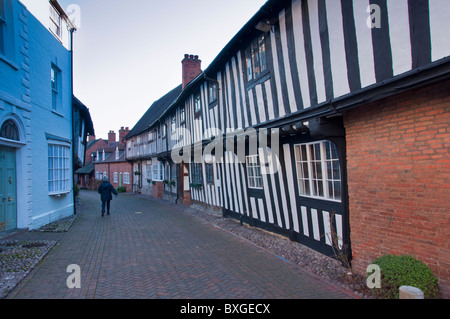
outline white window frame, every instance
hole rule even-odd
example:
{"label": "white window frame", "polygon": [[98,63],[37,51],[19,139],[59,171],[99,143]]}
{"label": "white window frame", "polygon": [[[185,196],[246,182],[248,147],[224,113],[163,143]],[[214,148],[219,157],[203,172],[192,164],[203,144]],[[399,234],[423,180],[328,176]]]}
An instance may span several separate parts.
{"label": "white window frame", "polygon": [[70,171],[70,154],[71,150],[70,146],[66,145],[50,142],[48,144],[48,191],[49,195],[60,195],[69,193],[71,190],[70,182],[71,178]]}
{"label": "white window frame", "polygon": [[152,162],[152,181],[163,181],[164,179],[164,167],[163,163],[157,160],[158,159],[153,159]]}
{"label": "white window frame", "polygon": [[125,184],[129,185],[130,183],[130,173],[126,172],[124,172],[123,175],[123,184]]}
{"label": "white window frame", "polygon": [[265,74],[268,69],[267,60],[267,49],[265,43],[265,39],[266,37],[264,33],[252,41],[252,42],[246,51],[246,63],[247,83],[257,79],[262,75]]}
{"label": "white window frame", "polygon": [[248,155],[250,156],[246,156],[246,165],[247,173],[248,187],[252,189],[263,189],[263,182],[262,177],[261,166],[259,158],[259,155]]}
{"label": "white window frame", "polygon": [[113,181],[114,183],[118,183],[118,172],[114,172],[113,175]]}
{"label": "white window frame", "polygon": [[195,96],[194,94],[194,112],[197,113],[201,111],[201,98],[200,94],[196,94]]}
{"label": "white window frame", "polygon": [[59,101],[59,97],[60,77],[60,71],[56,66],[52,65],[51,68],[51,80],[52,100],[52,110],[54,111],[58,111]]}
{"label": "white window frame", "polygon": [[62,40],[62,19],[60,14],[51,4],[49,7],[50,12],[49,15],[50,21],[50,25],[49,29],[58,39]]}
{"label": "white window frame", "polygon": [[[342,202],[342,172],[340,166],[340,162],[336,148],[335,150],[336,155],[331,148],[336,147],[334,143],[329,141],[321,141],[294,145],[294,149],[297,174],[297,180],[299,192],[299,196],[319,199],[337,202]],[[320,158],[316,157],[319,152]],[[335,175],[335,171],[340,173]],[[339,192],[336,191],[339,187]]]}

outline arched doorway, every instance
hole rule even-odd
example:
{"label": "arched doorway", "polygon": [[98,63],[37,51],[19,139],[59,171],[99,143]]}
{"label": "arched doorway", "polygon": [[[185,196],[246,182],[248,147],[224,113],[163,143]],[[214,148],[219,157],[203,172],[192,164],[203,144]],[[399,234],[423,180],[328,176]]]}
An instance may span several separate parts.
{"label": "arched doorway", "polygon": [[[0,232],[13,230],[17,228],[17,190],[16,161],[16,149],[12,147],[0,145]],[[0,129],[0,138],[4,141],[11,141],[16,142],[20,141],[20,137],[18,128],[15,122],[11,119],[4,121]]]}

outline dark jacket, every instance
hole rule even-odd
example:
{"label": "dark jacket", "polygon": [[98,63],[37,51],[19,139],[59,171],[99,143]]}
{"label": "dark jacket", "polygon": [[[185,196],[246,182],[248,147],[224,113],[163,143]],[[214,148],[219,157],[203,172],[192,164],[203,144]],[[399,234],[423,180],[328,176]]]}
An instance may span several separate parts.
{"label": "dark jacket", "polygon": [[104,201],[112,200],[112,193],[116,195],[118,195],[117,191],[116,191],[111,183],[107,182],[102,182],[98,189],[98,192],[101,196],[101,200]]}

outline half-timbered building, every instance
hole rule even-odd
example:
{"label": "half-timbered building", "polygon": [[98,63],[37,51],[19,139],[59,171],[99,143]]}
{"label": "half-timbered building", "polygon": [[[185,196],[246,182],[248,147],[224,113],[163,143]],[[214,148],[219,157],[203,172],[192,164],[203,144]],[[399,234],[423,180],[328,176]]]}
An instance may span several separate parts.
{"label": "half-timbered building", "polygon": [[[450,29],[450,4],[445,0],[269,0],[234,37],[202,73],[165,97],[164,111],[152,112],[151,124],[160,123],[169,127],[172,142],[162,143],[154,156],[176,167],[177,197],[186,203],[197,202],[223,211],[224,215],[234,216],[246,222],[276,231],[327,255],[334,255],[338,249],[348,256],[357,272],[363,273],[374,258],[387,253],[413,254],[428,264],[440,279],[444,294],[448,294],[450,285],[449,202],[438,198],[449,190],[450,100],[448,93],[450,44],[446,31]],[[132,139],[129,143],[129,157],[133,158],[140,143]]]}

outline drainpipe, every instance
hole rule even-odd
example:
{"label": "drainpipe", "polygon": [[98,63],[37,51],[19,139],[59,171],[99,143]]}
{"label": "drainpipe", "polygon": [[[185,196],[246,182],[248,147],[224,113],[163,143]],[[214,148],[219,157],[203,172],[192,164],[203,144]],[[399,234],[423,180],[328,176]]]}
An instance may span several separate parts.
{"label": "drainpipe", "polygon": [[74,143],[75,139],[74,125],[73,120],[74,122],[74,110],[73,106],[74,88],[74,78],[73,74],[74,70],[73,63],[74,59],[73,58],[73,34],[76,30],[75,26],[71,23],[69,23],[70,41],[70,52],[71,74],[71,84],[70,82],[71,90],[71,95],[70,99],[71,103],[71,120],[72,142],[72,176],[73,188],[72,192],[74,207],[74,215],[78,214],[77,213],[76,205],[75,186],[75,176],[74,161],[75,147]]}

